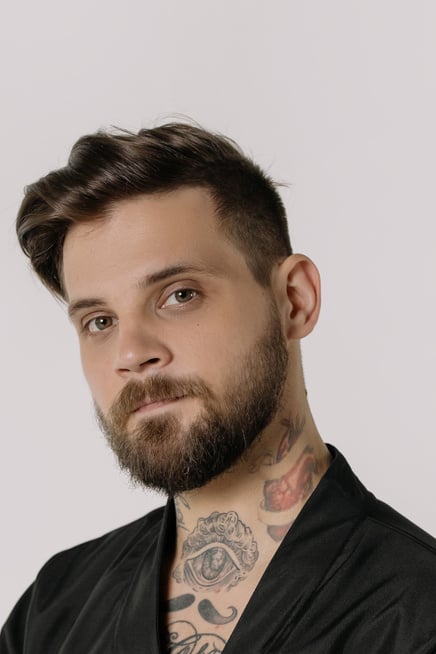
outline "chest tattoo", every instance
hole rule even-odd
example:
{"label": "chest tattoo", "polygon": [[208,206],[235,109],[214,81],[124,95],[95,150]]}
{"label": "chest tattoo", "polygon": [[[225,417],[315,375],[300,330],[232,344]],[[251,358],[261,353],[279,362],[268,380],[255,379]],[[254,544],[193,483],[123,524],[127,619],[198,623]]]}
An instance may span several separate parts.
{"label": "chest tattoo", "polygon": [[225,646],[226,641],[216,634],[198,631],[191,622],[180,620],[170,623],[168,627],[167,641],[165,644],[167,654],[221,654]]}

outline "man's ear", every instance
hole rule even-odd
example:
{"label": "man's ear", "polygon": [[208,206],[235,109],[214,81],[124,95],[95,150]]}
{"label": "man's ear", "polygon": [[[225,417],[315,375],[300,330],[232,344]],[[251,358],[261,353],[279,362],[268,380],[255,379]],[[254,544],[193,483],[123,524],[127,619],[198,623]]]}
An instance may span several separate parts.
{"label": "man's ear", "polygon": [[302,338],[310,333],[318,320],[320,309],[320,275],[314,263],[306,256],[299,254],[295,254],[290,256],[281,263],[277,271],[274,283],[280,314],[284,322],[286,336],[290,339],[298,339]]}

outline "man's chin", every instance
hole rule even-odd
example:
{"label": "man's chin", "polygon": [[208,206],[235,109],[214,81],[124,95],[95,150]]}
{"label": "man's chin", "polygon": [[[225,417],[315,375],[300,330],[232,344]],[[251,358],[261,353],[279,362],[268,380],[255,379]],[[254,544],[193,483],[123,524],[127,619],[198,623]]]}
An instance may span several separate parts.
{"label": "man's chin", "polygon": [[133,483],[172,495],[204,486],[231,466],[238,459],[245,448],[242,441],[238,443],[228,441],[227,434],[210,428],[205,428],[204,420],[197,420],[186,431],[175,416],[166,414],[140,421],[134,429],[120,433],[105,425],[103,430],[121,468],[128,473]]}

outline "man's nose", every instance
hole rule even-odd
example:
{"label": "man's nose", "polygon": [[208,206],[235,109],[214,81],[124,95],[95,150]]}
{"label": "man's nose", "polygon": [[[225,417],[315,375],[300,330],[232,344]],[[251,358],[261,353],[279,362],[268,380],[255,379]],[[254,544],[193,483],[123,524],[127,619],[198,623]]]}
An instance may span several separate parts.
{"label": "man's nose", "polygon": [[160,369],[168,365],[172,358],[171,352],[167,345],[162,341],[162,336],[141,324],[129,325],[119,326],[118,333],[118,337],[117,350],[115,354],[115,369],[118,374],[122,376],[127,376],[142,373],[151,368]]}

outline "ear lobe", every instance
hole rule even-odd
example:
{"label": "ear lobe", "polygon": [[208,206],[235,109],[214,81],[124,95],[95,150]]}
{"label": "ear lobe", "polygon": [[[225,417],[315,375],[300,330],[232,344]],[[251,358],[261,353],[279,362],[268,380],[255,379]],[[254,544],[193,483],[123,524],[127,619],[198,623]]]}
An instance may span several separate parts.
{"label": "ear lobe", "polygon": [[318,270],[313,262],[304,255],[297,254],[289,256],[281,265],[280,277],[285,287],[284,307],[286,324],[286,334],[289,339],[299,339],[309,334],[313,329],[318,319],[320,310],[320,278]]}

